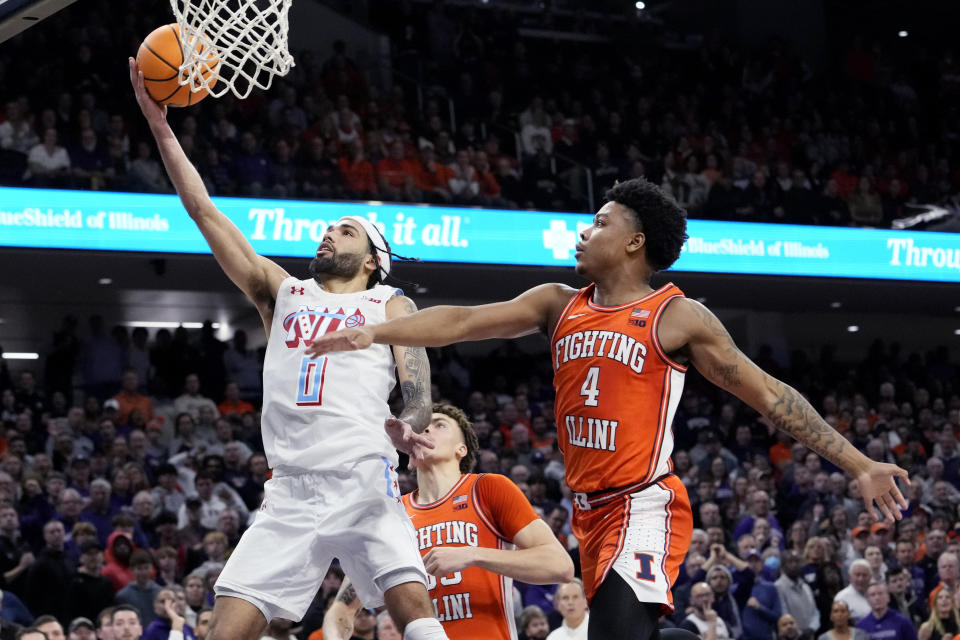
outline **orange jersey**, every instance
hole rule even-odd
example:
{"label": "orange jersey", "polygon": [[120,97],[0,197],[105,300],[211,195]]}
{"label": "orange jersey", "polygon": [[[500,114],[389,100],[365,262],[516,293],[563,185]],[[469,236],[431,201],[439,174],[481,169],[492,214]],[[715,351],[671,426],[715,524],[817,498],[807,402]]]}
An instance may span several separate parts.
{"label": "orange jersey", "polygon": [[[436,546],[471,546],[498,549],[513,549],[512,540],[518,532],[538,517],[520,490],[505,476],[494,474],[466,474],[442,499],[427,505],[415,504],[417,492],[403,496],[403,501],[415,529],[421,554],[425,555]],[[511,579],[476,567],[442,577],[428,576],[427,587],[437,616],[449,637],[459,640],[516,640],[517,636],[513,614],[513,588]]]}
{"label": "orange jersey", "polygon": [[551,340],[556,394],[555,413],[560,446],[565,458],[567,484],[575,492],[588,493],[652,481],[670,472],[673,443],[672,421],[681,396],[686,368],[670,359],[663,351],[656,336],[658,321],[668,302],[684,295],[674,284],[668,284],[643,298],[617,307],[603,307],[592,302],[594,284],[582,289],[570,301],[560,317]]}

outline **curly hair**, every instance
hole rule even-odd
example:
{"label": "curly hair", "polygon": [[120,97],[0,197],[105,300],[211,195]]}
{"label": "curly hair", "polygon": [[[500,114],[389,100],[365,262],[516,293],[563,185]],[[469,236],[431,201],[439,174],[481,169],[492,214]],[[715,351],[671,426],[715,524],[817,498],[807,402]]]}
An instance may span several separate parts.
{"label": "curly hair", "polygon": [[434,403],[432,410],[433,413],[439,413],[447,416],[455,421],[460,429],[467,452],[461,460],[459,465],[461,473],[471,473],[474,469],[476,464],[479,447],[478,438],[472,424],[466,414],[460,409],[450,404],[442,403]]}
{"label": "curly hair", "polygon": [[629,209],[635,217],[637,230],[645,234],[646,259],[655,272],[667,269],[679,258],[681,250],[688,237],[686,233],[686,212],[674,199],[663,192],[660,188],[643,178],[637,178],[618,183],[605,193],[606,201],[615,202]]}

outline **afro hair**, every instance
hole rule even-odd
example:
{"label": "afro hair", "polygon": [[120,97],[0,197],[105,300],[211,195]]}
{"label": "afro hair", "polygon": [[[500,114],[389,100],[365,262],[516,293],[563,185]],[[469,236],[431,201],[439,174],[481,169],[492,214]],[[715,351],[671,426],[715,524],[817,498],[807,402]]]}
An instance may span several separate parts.
{"label": "afro hair", "polygon": [[679,257],[682,248],[687,239],[686,228],[687,217],[684,210],[674,199],[663,192],[660,188],[643,178],[637,178],[618,183],[606,192],[605,197],[607,201],[617,203],[629,209],[636,216],[637,230],[645,234],[646,257],[654,272],[662,271],[670,267]]}

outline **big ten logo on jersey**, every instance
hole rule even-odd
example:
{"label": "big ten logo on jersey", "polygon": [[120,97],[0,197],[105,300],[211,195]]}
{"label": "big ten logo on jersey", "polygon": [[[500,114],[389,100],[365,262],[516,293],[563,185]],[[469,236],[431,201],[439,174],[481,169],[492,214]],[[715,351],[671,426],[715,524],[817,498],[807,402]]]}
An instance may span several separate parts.
{"label": "big ten logo on jersey", "polygon": [[282,325],[286,332],[285,343],[289,348],[296,348],[300,345],[301,341],[308,342],[327,333],[343,328],[356,328],[364,325],[366,321],[359,308],[340,308],[332,312],[327,308],[321,309],[314,309],[302,304],[297,311],[285,317]]}
{"label": "big ten logo on jersey", "polygon": [[588,330],[571,333],[557,340],[555,344],[555,370],[559,370],[563,364],[583,358],[604,358],[624,365],[637,374],[642,373],[647,351],[646,345],[633,337],[618,332],[606,330]]}

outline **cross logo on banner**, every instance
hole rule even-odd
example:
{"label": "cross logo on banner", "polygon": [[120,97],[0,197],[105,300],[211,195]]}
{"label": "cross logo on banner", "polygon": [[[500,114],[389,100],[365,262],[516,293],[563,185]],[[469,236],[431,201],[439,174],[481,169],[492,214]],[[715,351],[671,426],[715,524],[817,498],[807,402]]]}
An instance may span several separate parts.
{"label": "cross logo on banner", "polygon": [[567,260],[575,247],[577,237],[575,232],[568,229],[565,221],[561,220],[551,220],[549,229],[543,230],[542,234],[543,240],[544,248],[553,252],[554,259],[561,260]]}

